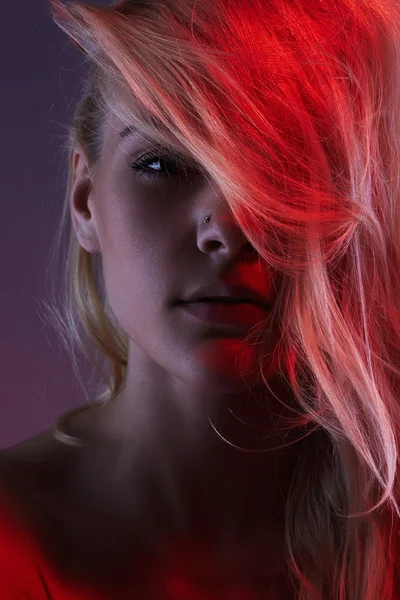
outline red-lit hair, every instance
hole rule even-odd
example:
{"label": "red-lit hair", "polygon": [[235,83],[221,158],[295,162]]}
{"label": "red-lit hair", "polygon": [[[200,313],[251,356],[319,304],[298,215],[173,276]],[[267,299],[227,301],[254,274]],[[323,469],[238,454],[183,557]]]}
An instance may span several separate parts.
{"label": "red-lit hair", "polygon": [[[103,128],[108,111],[114,111],[128,125],[137,125],[165,143],[183,145],[221,190],[243,232],[265,262],[283,275],[273,319],[279,319],[282,335],[276,351],[299,406],[291,427],[311,426],[312,432],[299,448],[300,458],[286,507],[288,561],[299,600],[394,600],[396,547],[399,493],[398,474],[400,343],[400,2],[393,0],[148,0],[127,1],[108,8],[73,2],[67,6],[52,0],[54,20],[84,52],[90,69],[82,98],[76,110],[67,145],[71,158],[73,149],[79,142],[94,167],[101,154]],[[74,359],[75,346],[89,355],[87,340],[108,360],[112,373],[99,399],[111,402],[125,381],[128,341],[107,305],[96,258],[80,247],[71,227],[66,265],[66,288],[51,308],[52,319]],[[68,191],[56,245],[70,225],[68,201],[72,173],[70,164]],[[268,347],[268,332],[258,341]],[[263,373],[265,352],[261,351],[260,368]]]}

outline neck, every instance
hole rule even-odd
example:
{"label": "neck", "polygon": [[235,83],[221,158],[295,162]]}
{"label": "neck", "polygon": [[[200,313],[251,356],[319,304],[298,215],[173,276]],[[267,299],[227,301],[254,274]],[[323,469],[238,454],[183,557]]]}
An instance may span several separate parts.
{"label": "neck", "polygon": [[[118,411],[117,403],[93,408],[91,421],[96,435],[87,456],[88,469],[84,477],[97,479],[90,486],[96,490],[97,498],[109,507],[110,502],[118,513],[138,520],[145,536],[159,536],[162,530],[167,538],[194,538],[212,545],[229,547],[233,544],[257,548],[272,537],[275,548],[284,535],[284,521],[285,499],[293,472],[295,457],[291,447],[273,451],[275,447],[284,445],[278,435],[255,442],[248,434],[249,430],[236,418],[219,418],[215,415],[215,425],[224,437],[248,448],[269,448],[269,452],[257,453],[241,451],[222,440],[210,426],[208,418],[188,424],[183,413],[178,411],[174,418],[163,415],[161,406],[152,408],[145,415],[137,413],[130,423],[135,423],[135,430],[129,431],[117,416],[124,415],[121,397]],[[255,423],[260,416],[255,403],[248,419]],[[102,480],[96,475],[92,465],[97,463]],[[242,401],[238,399],[235,408],[240,411]]]}

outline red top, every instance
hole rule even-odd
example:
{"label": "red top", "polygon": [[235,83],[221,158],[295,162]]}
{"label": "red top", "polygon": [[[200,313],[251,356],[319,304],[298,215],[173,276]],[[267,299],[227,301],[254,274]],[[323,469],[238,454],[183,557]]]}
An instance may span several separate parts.
{"label": "red top", "polygon": [[21,523],[13,512],[0,503],[0,600],[103,600],[104,596],[92,593],[88,590],[77,589],[73,584],[57,577],[47,563],[34,539],[26,533]]}
{"label": "red top", "polygon": [[192,548],[186,543],[182,545],[177,543],[171,553],[164,554],[163,559],[142,570],[147,572],[145,590],[133,582],[123,588],[116,586],[108,592],[81,587],[56,573],[32,535],[28,533],[22,519],[4,502],[0,501],[0,600],[225,600],[229,598],[237,600],[259,600],[259,596],[255,595],[246,585],[233,584],[228,576],[221,588],[214,583],[220,579],[221,573],[216,574],[215,566],[211,568],[204,553],[197,548]]}

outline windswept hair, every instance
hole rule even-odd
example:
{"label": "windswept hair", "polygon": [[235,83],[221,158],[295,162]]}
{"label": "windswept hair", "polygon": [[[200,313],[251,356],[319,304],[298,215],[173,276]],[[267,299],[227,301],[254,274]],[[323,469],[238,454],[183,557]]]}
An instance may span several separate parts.
{"label": "windswept hair", "polygon": [[[109,112],[170,147],[183,146],[221,190],[239,226],[262,260],[283,275],[277,303],[281,325],[282,371],[287,376],[296,401],[296,415],[290,423],[293,428],[312,430],[301,448],[286,507],[287,558],[297,600],[392,600],[400,595],[397,567],[399,479],[398,474],[400,343],[400,5],[397,0],[129,0],[106,8],[76,1],[64,6],[60,0],[50,0],[54,20],[82,52],[88,71],[66,145],[70,157],[67,194],[53,249],[50,282],[54,282],[48,316],[71,355],[76,373],[78,349],[94,364],[94,352],[99,352],[110,371],[96,400],[109,403],[121,390],[125,382],[128,352],[128,337],[115,320],[104,290],[100,258],[83,250],[71,225],[69,206],[73,148],[80,145],[94,171],[101,155],[105,122]],[[67,443],[80,443],[61,433],[57,434]],[[60,293],[60,267],[65,284]]]}

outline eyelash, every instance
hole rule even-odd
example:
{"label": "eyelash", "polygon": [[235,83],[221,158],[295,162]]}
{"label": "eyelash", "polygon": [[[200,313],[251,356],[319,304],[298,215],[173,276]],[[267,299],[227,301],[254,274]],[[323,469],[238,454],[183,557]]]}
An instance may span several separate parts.
{"label": "eyelash", "polygon": [[[148,153],[142,156],[136,161],[130,165],[139,177],[147,177],[151,179],[162,177],[169,177],[170,179],[176,176],[181,172],[188,173],[195,173],[199,171],[178,157],[163,155],[160,153],[153,153]],[[176,167],[179,167],[177,173],[169,173],[168,169],[165,168],[166,174],[162,174],[161,169],[160,171],[148,170],[147,166],[155,162],[159,162],[162,163],[162,161],[172,164]]]}

